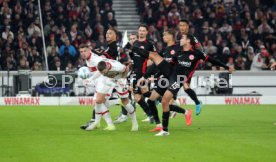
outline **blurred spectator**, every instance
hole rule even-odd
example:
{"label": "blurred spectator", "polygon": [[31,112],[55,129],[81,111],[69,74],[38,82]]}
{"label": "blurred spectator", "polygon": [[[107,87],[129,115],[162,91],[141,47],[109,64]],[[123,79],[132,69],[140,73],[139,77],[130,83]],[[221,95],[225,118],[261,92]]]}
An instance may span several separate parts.
{"label": "blurred spectator", "polygon": [[10,31],[10,26],[6,26],[5,29],[6,30],[2,32],[2,37],[4,40],[8,40],[7,39],[9,35],[12,39],[14,39],[14,35],[12,31]]}
{"label": "blurred spectator", "polygon": [[96,48],[105,49],[107,47],[107,43],[105,41],[104,35],[101,35],[100,34],[99,39],[96,43]]}
{"label": "blurred spectator", "polygon": [[57,60],[54,60],[58,58],[58,50],[57,52],[55,48],[51,48],[50,54],[49,52],[48,55],[48,62],[49,70],[54,70],[55,69],[55,65],[54,67],[55,64],[55,61]]}
{"label": "blurred spectator", "polygon": [[253,57],[255,58],[253,58],[250,70],[253,71],[260,71],[264,69],[267,69],[269,66],[268,59],[269,55],[266,49],[263,49],[259,52],[261,53],[255,54],[257,55]]}
{"label": "blurred spectator", "polygon": [[29,64],[28,66],[27,58],[25,56],[21,56],[19,60],[19,65],[17,69],[20,70],[25,70],[29,69]]}
{"label": "blurred spectator", "polygon": [[53,51],[55,51],[53,52],[57,54],[59,51],[59,49],[55,42],[55,40],[53,40],[49,43],[51,44],[46,47],[47,54],[49,57],[50,53],[51,55]]}
{"label": "blurred spectator", "polygon": [[148,37],[155,42],[157,42],[161,40],[161,36],[159,32],[158,32],[154,26],[155,25],[150,25],[148,31]]}
{"label": "blurred spectator", "polygon": [[52,70],[55,71],[61,71],[66,69],[62,67],[61,64],[61,60],[57,57],[55,57],[54,60],[54,65]]}
{"label": "blurred spectator", "polygon": [[42,66],[40,62],[36,61],[33,65],[32,70],[35,71],[41,71],[42,70]]}
{"label": "blurred spectator", "polygon": [[116,29],[117,25],[117,21],[115,20],[112,12],[108,12],[107,15],[107,20],[105,28],[107,29],[108,28],[111,26],[111,27],[115,27]]}
{"label": "blurred spectator", "polygon": [[76,71],[77,69],[73,66],[74,65],[70,62],[69,61],[65,69],[67,71]]}
{"label": "blurred spectator", "polygon": [[33,22],[29,25],[29,26],[27,30],[28,31],[28,35],[31,36],[36,32],[39,34],[37,35],[41,37],[41,31],[39,27]]}
{"label": "blurred spectator", "polygon": [[65,44],[60,47],[59,51],[60,57],[68,57],[74,59],[76,56],[77,58],[77,53],[76,48],[72,45],[71,44],[69,39],[66,39],[65,42]]}

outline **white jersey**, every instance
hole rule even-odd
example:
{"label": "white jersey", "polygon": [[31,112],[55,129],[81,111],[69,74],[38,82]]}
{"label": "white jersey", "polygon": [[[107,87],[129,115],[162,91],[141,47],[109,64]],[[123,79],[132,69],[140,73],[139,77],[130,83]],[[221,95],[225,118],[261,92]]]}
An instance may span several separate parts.
{"label": "white jersey", "polygon": [[[128,93],[127,84],[126,78],[122,78],[122,73],[126,71],[127,67],[119,62],[118,61],[105,58],[91,52],[91,53],[90,57],[85,61],[87,65],[91,71],[95,72],[93,76],[89,79],[94,82],[96,88],[96,92],[98,93],[107,94],[111,94],[113,89],[115,88],[120,98],[126,98],[128,97]],[[97,70],[97,66],[100,61],[105,61],[108,67],[109,71],[104,75],[103,75]]]}
{"label": "white jersey", "polygon": [[86,60],[86,63],[91,72],[92,71],[97,71],[97,66],[100,61],[105,61],[107,65],[109,70],[104,76],[109,77],[107,78],[111,78],[118,79],[122,77],[122,75],[121,74],[127,70],[127,67],[119,62],[119,61],[108,59],[97,55],[92,52],[91,53],[90,57]]}
{"label": "white jersey", "polygon": [[94,72],[97,71],[97,66],[99,62],[104,60],[105,58],[96,54],[92,52],[90,52],[90,56],[89,57],[86,61],[86,63],[88,67],[90,70],[90,71]]}

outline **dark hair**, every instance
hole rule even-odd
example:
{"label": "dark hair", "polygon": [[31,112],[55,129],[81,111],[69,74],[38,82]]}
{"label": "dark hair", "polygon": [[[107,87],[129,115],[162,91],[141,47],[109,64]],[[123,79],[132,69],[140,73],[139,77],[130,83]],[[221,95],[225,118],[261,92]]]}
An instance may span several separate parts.
{"label": "dark hair", "polygon": [[100,72],[107,68],[106,62],[104,61],[100,61],[97,66],[97,68]]}
{"label": "dark hair", "polygon": [[186,35],[187,39],[189,39],[192,46],[196,45],[195,44],[195,41],[194,36],[188,33],[182,35]]}
{"label": "dark hair", "polygon": [[115,28],[111,26],[107,29],[110,30],[111,30],[115,32],[117,38],[119,33]]}
{"label": "dark hair", "polygon": [[189,27],[189,21],[186,19],[181,19],[180,22],[184,22],[184,23],[188,24]]}
{"label": "dark hair", "polygon": [[166,32],[173,36],[173,39],[175,37],[175,33],[176,33],[174,29],[167,29],[163,31]]}
{"label": "dark hair", "polygon": [[139,36],[135,33],[130,33],[129,37],[131,35],[135,35],[137,37]]}
{"label": "dark hair", "polygon": [[138,27],[138,29],[141,27],[147,28],[146,29],[148,32],[148,25],[144,24],[140,24]]}
{"label": "dark hair", "polygon": [[79,49],[84,48],[89,48],[89,45],[87,43],[83,43],[79,45]]}

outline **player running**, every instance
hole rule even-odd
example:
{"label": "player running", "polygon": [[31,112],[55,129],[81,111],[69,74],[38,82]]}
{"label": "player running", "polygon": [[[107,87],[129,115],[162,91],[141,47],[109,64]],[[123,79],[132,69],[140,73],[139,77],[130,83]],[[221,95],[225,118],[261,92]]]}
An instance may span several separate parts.
{"label": "player running", "polygon": [[175,63],[175,69],[172,68],[174,67],[163,58],[155,52],[151,52],[134,47],[131,47],[132,51],[133,51],[146,58],[150,58],[157,66],[166,77],[169,78],[169,85],[162,98],[162,106],[163,110],[162,121],[163,130],[155,135],[157,136],[165,136],[169,135],[168,127],[169,123],[169,114],[170,116],[169,107],[170,101],[176,96],[179,90],[185,82],[189,82],[193,75],[193,74],[197,67],[200,60],[208,61],[215,65],[223,67],[231,73],[235,70],[233,67],[229,67],[219,61],[212,58],[208,56],[203,52],[192,48],[195,43],[192,35],[188,34],[183,34],[180,44],[182,48],[181,51],[177,52],[172,58],[172,62]]}

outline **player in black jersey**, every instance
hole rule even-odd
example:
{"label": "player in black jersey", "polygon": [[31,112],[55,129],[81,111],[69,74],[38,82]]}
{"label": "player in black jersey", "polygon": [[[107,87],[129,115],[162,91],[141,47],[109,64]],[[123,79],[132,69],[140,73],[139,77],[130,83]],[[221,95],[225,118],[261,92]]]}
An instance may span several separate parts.
{"label": "player in black jersey", "polygon": [[[202,106],[199,100],[198,99],[196,94],[194,90],[190,88],[190,84],[189,82],[185,82],[183,87],[185,92],[188,94],[191,99],[195,102],[196,106],[196,115],[199,115],[201,112],[201,108]],[[189,25],[189,21],[184,19],[183,19],[179,21],[178,27],[179,31],[177,35],[177,40],[180,41],[180,38],[181,40],[183,34],[188,34],[190,26]],[[198,40],[194,35],[191,35],[191,38],[194,43],[193,48],[199,50],[203,52],[203,48],[201,44]]]}
{"label": "player in black jersey", "polygon": [[111,28],[108,29],[106,33],[106,40],[108,44],[107,48],[105,50],[101,49],[98,49],[92,50],[93,52],[99,55],[104,55],[106,58],[114,60],[118,60],[118,53],[117,38],[118,33],[117,30],[111,27]]}
{"label": "player in black jersey", "polygon": [[[153,116],[156,123],[156,127],[150,131],[160,131],[162,130],[162,126],[158,115],[158,111],[156,105],[155,106],[155,101],[165,94],[166,89],[167,91],[166,83],[161,80],[166,79],[168,79],[159,71],[157,75],[154,76],[155,82],[155,86],[151,94],[151,95],[147,101]],[[172,29],[168,29],[164,31],[163,36],[163,40],[167,45],[167,47],[163,49],[161,53],[160,54],[164,59],[165,60],[170,63],[172,62],[172,57],[177,54],[177,52],[181,50],[180,44],[176,44],[175,37],[175,31]],[[186,110],[182,108],[175,104],[174,105],[175,100],[171,100],[170,103],[170,111],[173,111],[179,113],[185,114],[186,121],[186,125],[190,126],[192,121],[191,114],[191,110]]]}
{"label": "player in black jersey", "polygon": [[[131,59],[133,60],[132,75],[133,79],[132,77],[133,82],[131,83],[134,95],[134,99],[141,107],[147,115],[148,117],[144,120],[141,121],[150,121],[150,124],[154,122],[148,105],[145,101],[145,99],[143,95],[148,94],[146,89],[145,86],[139,86],[139,84],[143,82],[142,81],[147,71],[147,66],[149,61],[148,58],[141,57],[141,56],[134,52],[130,52],[129,54]],[[134,47],[144,49],[150,51],[155,51],[155,49],[154,45],[151,41],[147,40],[148,29],[147,25],[141,24],[138,29],[138,40],[136,40],[133,44]]]}
{"label": "player in black jersey", "polygon": [[169,84],[168,88],[164,94],[162,98],[162,105],[163,111],[162,120],[163,130],[155,136],[164,136],[169,135],[168,129],[169,119],[169,104],[172,98],[177,95],[178,91],[182,87],[184,83],[189,82],[200,61],[202,60],[210,62],[215,65],[223,67],[231,73],[235,70],[233,67],[229,67],[219,61],[212,58],[208,56],[203,52],[192,48],[194,45],[193,36],[189,34],[183,34],[180,44],[183,48],[182,50],[178,52],[173,56],[172,61],[175,65],[173,66],[162,58],[159,54],[155,52],[151,52],[134,47],[130,48],[135,52],[146,58],[150,58],[157,66],[160,70],[169,80]]}
{"label": "player in black jersey", "polygon": [[[190,21],[183,19],[181,19],[178,25],[178,28],[179,30],[176,36],[176,40],[179,42],[181,39],[183,34],[189,34],[187,33],[192,34],[190,33],[189,32],[189,27],[190,29],[189,22]],[[201,44],[198,40],[193,34],[192,37],[194,44],[194,48],[198,50],[203,51],[203,48]]]}

